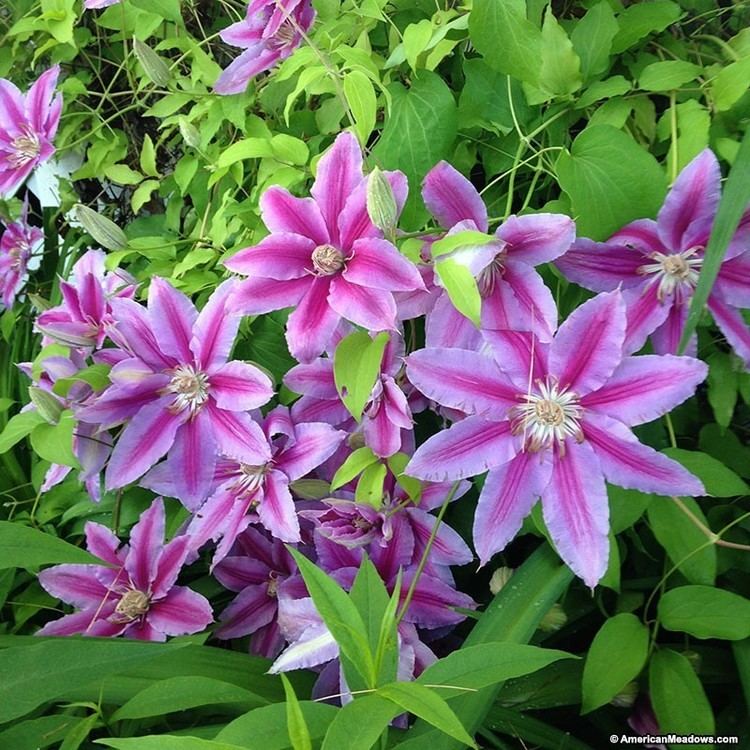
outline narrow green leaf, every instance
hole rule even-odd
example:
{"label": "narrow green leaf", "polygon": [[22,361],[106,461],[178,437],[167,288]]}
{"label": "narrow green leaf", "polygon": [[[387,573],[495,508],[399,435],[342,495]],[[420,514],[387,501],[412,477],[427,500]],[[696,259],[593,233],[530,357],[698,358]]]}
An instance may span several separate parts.
{"label": "narrow green leaf", "polygon": [[330,486],[332,491],[338,489],[349,482],[356,477],[369,466],[379,460],[369,447],[365,446],[352,452],[335,473]]}
{"label": "narrow green leaf", "polygon": [[273,155],[273,149],[270,141],[266,138],[252,137],[237,142],[222,151],[216,163],[217,168],[228,167],[237,162],[247,159],[268,157]]}
{"label": "narrow green leaf", "polygon": [[733,497],[739,495],[750,494],[750,488],[740,477],[718,460],[704,453],[675,448],[666,448],[662,452],[680,463],[702,481],[708,495],[716,497]]}
{"label": "narrow green leaf", "polygon": [[74,209],[76,218],[84,229],[99,245],[108,250],[122,250],[127,247],[128,241],[123,231],[113,222],[85,205],[75,204]]}
{"label": "narrow green leaf", "polygon": [[376,695],[367,695],[355,699],[337,712],[329,727],[322,745],[322,750],[370,750],[380,737],[387,729],[389,724],[401,711],[394,703]]}
{"label": "narrow green leaf", "polygon": [[356,331],[340,341],[334,354],[334,378],[337,389],[345,405],[355,419],[359,421],[379,374],[384,351],[389,339],[389,333],[383,332],[372,338],[365,331]]}
{"label": "narrow green leaf", "polygon": [[617,16],[619,31],[612,42],[612,52],[616,54],[628,49],[642,39],[650,34],[664,30],[678,19],[682,12],[678,4],[670,0],[654,0],[635,3]]}
{"label": "narrow green leaf", "polygon": [[465,266],[451,259],[446,259],[435,264],[435,269],[441,280],[451,301],[455,308],[474,323],[478,328],[481,324],[481,297],[476,280],[469,269]]}
{"label": "narrow green leaf", "polygon": [[658,612],[661,623],[667,630],[684,632],[699,638],[718,638],[726,640],[741,640],[750,637],[750,600],[737,594],[711,586],[691,585],[672,589],[664,594],[659,601]]}
{"label": "narrow green leaf", "polygon": [[171,80],[171,73],[169,68],[159,55],[146,44],[137,38],[133,38],[133,49],[136,56],[148,78],[154,83],[162,87],[166,86]]}
{"label": "narrow green leaf", "polygon": [[377,98],[373,84],[369,77],[359,70],[353,70],[346,73],[343,82],[344,93],[355,121],[355,130],[361,145],[366,145],[376,123],[377,115]]}
{"label": "narrow green leaf", "polygon": [[640,88],[649,91],[667,91],[678,89],[683,85],[693,80],[704,72],[700,66],[681,60],[671,60],[653,63],[647,66],[642,70],[638,81]]}
{"label": "narrow green leaf", "polygon": [[355,501],[360,504],[365,505],[369,505],[376,509],[380,509],[383,503],[383,499],[384,485],[387,472],[387,467],[381,463],[376,463],[369,466],[363,471],[357,484],[355,495]]}
{"label": "narrow green leaf", "polygon": [[286,676],[282,672],[281,677],[284,687],[286,698],[286,709],[287,729],[293,750],[312,750],[312,740],[308,729],[296,695],[293,687]]}
{"label": "narrow green leaf", "polygon": [[128,738],[107,738],[95,740],[95,743],[120,750],[247,750],[248,746],[244,744],[240,745],[182,735],[174,735],[160,734]]}
{"label": "narrow green leaf", "polygon": [[83,564],[104,563],[86,551],[54,536],[20,524],[6,521],[0,521],[0,569],[19,567],[29,569],[34,569],[46,564],[72,563]]}

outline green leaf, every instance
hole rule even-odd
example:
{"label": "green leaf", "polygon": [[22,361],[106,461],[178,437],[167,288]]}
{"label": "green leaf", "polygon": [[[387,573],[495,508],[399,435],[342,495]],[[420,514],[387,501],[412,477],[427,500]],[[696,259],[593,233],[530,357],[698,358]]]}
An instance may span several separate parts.
{"label": "green leaf", "polygon": [[[655,536],[671,560],[691,583],[713,585],[717,570],[717,555],[715,546],[708,543],[706,536],[673,501],[658,497],[650,505],[648,509],[649,524]],[[698,503],[689,497],[681,500],[694,515],[706,525],[708,524]]]}
{"label": "green leaf", "polygon": [[75,731],[83,720],[79,717],[61,714],[54,714],[16,723],[0,732],[0,747],[16,750],[39,750],[61,742],[69,732]]}
{"label": "green leaf", "polygon": [[[541,67],[539,72],[538,87],[554,97],[567,98],[582,86],[581,62],[566,32],[560,25],[552,12],[551,7],[547,7],[541,32],[542,48]],[[532,104],[541,103],[532,97],[528,102]]]}
{"label": "green leaf", "polygon": [[478,328],[481,324],[481,297],[476,280],[469,269],[465,266],[451,259],[447,259],[435,263],[435,270],[440,278],[451,301],[455,308],[474,323]]}
{"label": "green leaf", "polygon": [[210,678],[193,675],[173,677],[156,682],[138,693],[112,715],[111,720],[116,721],[156,716],[206,705],[235,704],[244,704],[248,707],[265,705],[268,701],[250,691],[233,684]]}
{"label": "green leaf", "polygon": [[322,750],[370,750],[387,728],[389,724],[401,711],[394,703],[376,695],[366,695],[358,698],[339,709],[329,727],[322,745]]}
{"label": "green leaf", "polygon": [[404,29],[403,36],[403,45],[405,58],[412,70],[416,72],[417,64],[417,59],[421,53],[425,51],[432,37],[433,29],[431,20],[427,19],[423,19],[416,23],[410,24]]}
{"label": "green leaf", "polygon": [[141,168],[146,175],[153,177],[158,177],[159,175],[156,165],[156,156],[155,147],[149,135],[145,134],[143,143],[139,159]]}
{"label": "green leaf", "polygon": [[597,81],[591,84],[581,95],[577,103],[577,108],[584,108],[589,106],[600,100],[622,95],[631,90],[631,83],[622,76],[618,75],[602,81]]}
{"label": "green leaf", "polygon": [[149,179],[140,184],[133,193],[131,200],[131,206],[134,213],[138,213],[142,208],[151,198],[153,191],[158,189],[161,184],[159,180],[153,179]]}
{"label": "green leaf", "polygon": [[115,223],[86,206],[77,203],[74,208],[76,218],[87,233],[103,248],[114,251],[126,249],[128,242],[127,238],[122,230]]}
{"label": "green leaf", "polygon": [[750,85],[750,57],[745,57],[723,68],[712,80],[710,84],[713,97],[713,105],[719,112],[728,110],[744,95]]}
{"label": "green leaf", "polygon": [[119,185],[135,185],[141,182],[144,177],[141,173],[136,171],[124,164],[115,164],[104,168],[104,175],[113,182]]}
{"label": "green leaf", "polygon": [[237,745],[224,742],[204,739],[182,735],[173,735],[162,734],[119,739],[109,738],[94,740],[95,743],[120,750],[247,750],[247,744]]}
{"label": "green leaf", "polygon": [[602,0],[589,9],[581,20],[577,22],[571,34],[571,42],[580,59],[582,77],[587,80],[602,73],[607,69],[613,40],[618,32],[619,27],[610,4],[606,0]]}
{"label": "green leaf", "polygon": [[489,65],[500,72],[534,85],[538,84],[542,54],[542,35],[539,29],[526,19],[526,0],[474,0],[469,20],[469,32],[472,43],[483,56]]}
{"label": "green leaf", "polygon": [[648,653],[649,631],[635,615],[624,613],[608,619],[597,633],[592,642],[585,662],[582,683],[582,713],[587,713],[607,703],[641,672],[646,662]]}
{"label": "green leaf", "polygon": [[217,168],[228,167],[239,161],[250,159],[273,156],[273,151],[271,143],[267,138],[252,137],[238,141],[222,151],[216,163]]}
{"label": "green leaf", "polygon": [[750,487],[736,474],[716,459],[704,453],[675,448],[666,448],[662,452],[680,463],[703,482],[707,495],[717,497],[732,497],[750,493]]}
{"label": "green leaf", "polygon": [[[410,185],[419,186],[427,173],[439,160],[450,157],[457,130],[457,107],[451,91],[440,77],[428,71],[422,71],[408,90],[399,84],[391,86],[392,105],[379,141],[372,151],[372,161],[383,169],[399,169],[406,174]],[[418,190],[411,190],[400,222],[406,230],[420,228],[426,215]]]}
{"label": "green leaf", "polygon": [[750,128],[745,133],[725,184],[712,228],[698,282],[690,304],[689,312],[678,350],[678,354],[684,351],[697,325],[708,299],[730,241],[738,226],[746,206],[750,201],[750,181],[746,178],[750,167]]}
{"label": "green leaf", "polygon": [[277,160],[294,165],[305,165],[309,158],[309,149],[306,143],[300,139],[286,134],[283,133],[274,135],[271,140],[271,144],[273,155]]}
{"label": "green leaf", "polygon": [[45,423],[37,425],[30,434],[31,445],[38,455],[51,463],[74,467],[78,467],[78,462],[73,453],[73,438],[76,421],[71,411],[66,410],[61,413],[58,423],[53,425]]}
{"label": "green leaf", "polygon": [[131,0],[132,4],[136,7],[178,24],[182,24],[182,18],[180,0]]}
{"label": "green leaf", "polygon": [[510,93],[513,97],[513,111],[510,105],[508,77],[490,67],[480,58],[464,59],[463,67],[465,82],[460,94],[458,115],[460,128],[479,126],[505,136],[513,130],[513,112],[520,123],[527,122],[529,109],[526,105],[525,98],[517,80],[510,79]]}
{"label": "green leaf", "polygon": [[32,645],[16,646],[0,651],[0,673],[4,674],[0,687],[0,723],[22,716],[48,701],[53,700],[67,692],[72,684],[100,683],[104,678],[171,652],[187,644],[174,642],[167,644],[161,644],[69,637],[62,639],[41,639]]}
{"label": "green leaf", "polygon": [[56,537],[18,523],[0,521],[0,569],[19,567],[29,569],[34,569],[46,564],[70,563],[87,564],[97,563],[104,566],[103,562],[86,551]]}
{"label": "green leaf", "polygon": [[74,384],[81,383],[87,383],[94,391],[98,392],[103,390],[110,384],[109,375],[112,366],[104,364],[94,364],[78,372],[74,375],[66,378],[61,378],[56,381],[53,388],[53,392],[62,397],[66,397]]}
{"label": "green leaf", "polygon": [[658,612],[661,623],[667,630],[684,632],[701,639],[716,638],[735,641],[750,637],[750,600],[734,593],[710,586],[690,585],[672,589],[664,594],[659,601]]}
{"label": "green leaf", "polygon": [[692,734],[715,735],[715,724],[712,710],[700,681],[687,658],[673,650],[663,649],[658,651],[652,656],[649,671],[649,687],[651,700],[661,733]]}
{"label": "green leaf", "polygon": [[36,411],[26,411],[13,416],[7,423],[0,435],[0,454],[5,453],[30,433],[36,427],[45,422],[44,418]]}
{"label": "green leaf", "polygon": [[397,682],[377,689],[377,695],[391,701],[404,710],[422,719],[448,735],[470,747],[478,748],[449,705],[433,690],[417,683]]}
{"label": "green leaf", "polygon": [[378,461],[378,458],[369,447],[365,446],[352,452],[336,472],[331,482],[330,487],[332,491],[338,489],[352,480],[368,467]]}
{"label": "green leaf", "polygon": [[497,242],[497,238],[493,235],[474,230],[464,230],[444,237],[432,243],[430,251],[432,258],[438,258],[459,249],[469,248],[486,245],[492,242]]}
{"label": "green leaf", "polygon": [[287,729],[293,750],[312,750],[312,740],[308,729],[296,695],[293,687],[286,676],[282,672],[281,677],[283,683],[286,696],[286,707]]}
{"label": "green leaf", "polygon": [[366,332],[356,331],[340,341],[334,354],[334,378],[337,389],[344,404],[355,419],[359,421],[379,374],[383,353],[389,339],[388,333],[383,332],[372,338]]}
{"label": "green leaf", "polygon": [[652,33],[662,31],[677,20],[682,12],[678,4],[669,0],[655,0],[651,2],[641,2],[635,3],[619,14],[618,19],[619,31],[612,42],[612,52],[616,54],[628,49],[642,39]]}
{"label": "green leaf", "polygon": [[605,239],[631,220],[656,215],[666,193],[666,178],[656,159],[626,134],[609,125],[594,125],[587,128],[575,138],[569,154],[562,153],[557,163],[557,175],[562,188],[570,198],[580,235],[599,240]]}
{"label": "green leaf", "polygon": [[701,74],[703,69],[699,66],[682,60],[662,61],[650,64],[642,70],[638,81],[640,88],[649,91],[667,91],[678,89],[683,85],[693,80]]}
{"label": "green leaf", "polygon": [[363,471],[356,486],[355,497],[355,502],[364,505],[370,505],[376,509],[380,509],[383,503],[384,484],[387,472],[387,467],[381,463],[376,463],[369,466]]}
{"label": "green leaf", "polygon": [[[168,85],[172,76],[169,68],[162,58],[144,42],[140,40],[137,37],[133,39],[133,49],[135,54],[143,69],[150,81],[163,88]],[[147,175],[152,173],[146,171]]]}
{"label": "green leaf", "polygon": [[639,519],[654,500],[654,496],[634,490],[628,490],[612,485],[607,485],[607,490],[610,507],[610,525],[612,533],[617,534],[632,526]]}
{"label": "green leaf", "polygon": [[346,73],[343,82],[344,93],[354,118],[356,135],[363,146],[367,144],[369,138],[375,127],[377,116],[377,98],[372,82],[369,77],[359,70],[353,70]]}

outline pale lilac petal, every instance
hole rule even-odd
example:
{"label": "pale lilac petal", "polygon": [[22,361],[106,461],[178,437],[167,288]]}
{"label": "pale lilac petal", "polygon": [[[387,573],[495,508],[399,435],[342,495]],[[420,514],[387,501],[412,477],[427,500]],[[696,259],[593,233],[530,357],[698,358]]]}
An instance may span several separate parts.
{"label": "pale lilac petal", "polygon": [[508,261],[505,268],[502,284],[509,285],[518,304],[519,318],[512,321],[511,330],[527,330],[533,332],[540,341],[546,342],[551,340],[557,327],[557,308],[551,292],[542,280],[541,276],[531,267],[524,264]]}
{"label": "pale lilac petal", "polygon": [[710,149],[705,149],[683,169],[671,188],[659,213],[657,220],[659,235],[663,243],[672,252],[683,252],[697,245],[705,245],[708,238],[719,201],[721,176],[718,160]]}
{"label": "pale lilac petal", "polygon": [[555,260],[555,264],[567,279],[587,289],[597,292],[611,291],[621,286],[625,288],[641,284],[644,277],[637,271],[647,260],[641,252],[618,241],[598,242],[585,238],[579,238],[565,254]]}
{"label": "pale lilac petal", "polygon": [[127,350],[157,370],[167,369],[176,365],[176,361],[163,353],[153,333],[147,312],[144,308],[133,300],[122,298],[115,298],[110,301],[115,324],[109,335],[118,346]]}
{"label": "pale lilac petal", "polygon": [[250,586],[241,592],[222,613],[220,619],[221,625],[216,631],[216,636],[222,639],[233,639],[252,633],[273,621],[277,610],[276,600],[268,595],[265,586],[260,585],[256,586]]}
{"label": "pale lilac petal", "polygon": [[432,309],[428,314],[426,320],[426,347],[448,347],[475,350],[481,346],[482,338],[480,332],[471,320],[462,314],[454,307],[447,294],[441,290]]}
{"label": "pale lilac petal", "polygon": [[94,565],[62,564],[40,571],[38,578],[40,584],[49,594],[74,606],[82,609],[99,606],[106,600],[110,593],[97,576],[99,566]]}
{"label": "pale lilac petal", "polygon": [[700,496],[706,494],[701,482],[677,462],[639,442],[637,437],[622,423],[602,414],[588,413],[582,423],[585,438],[589,441],[597,455],[604,476],[609,483],[629,489],[669,496],[674,495]]}
{"label": "pale lilac petal", "polygon": [[532,383],[546,375],[548,346],[540,343],[531,333],[523,331],[489,330],[483,330],[482,335],[498,367],[508,378],[519,394],[529,392]]}
{"label": "pale lilac petal", "polygon": [[625,289],[622,293],[627,309],[627,327],[623,350],[625,354],[630,354],[639,350],[645,343],[649,335],[661,325],[666,319],[673,303],[672,299],[668,299],[663,302],[658,299],[658,284],[650,284]]}
{"label": "pale lilac petal", "polygon": [[455,480],[478,475],[488,470],[496,468],[511,460],[519,450],[518,441],[512,436],[510,422],[490,422],[478,417],[469,417],[436,434],[418,448],[405,470],[406,474],[425,480],[438,481]]}
{"label": "pale lilac petal", "polygon": [[292,481],[301,478],[316,468],[332,455],[346,436],[345,432],[335,429],[328,424],[318,423],[305,423],[295,425],[295,442],[275,457],[275,465],[281,471]]}
{"label": "pale lilac petal", "polygon": [[264,278],[252,278],[241,281],[236,287],[230,299],[229,307],[245,315],[256,315],[282,309],[296,306],[308,291],[313,282],[312,277],[307,276],[303,278],[286,281],[271,280]]}
{"label": "pale lilac petal", "polygon": [[261,522],[265,528],[269,530],[274,537],[288,543],[295,543],[300,541],[300,531],[294,501],[289,490],[287,477],[279,471],[272,470],[267,476],[264,486],[264,495],[256,510]]}
{"label": "pale lilac petal", "polygon": [[[37,631],[36,635],[41,636],[66,636],[82,634],[88,635],[92,635],[93,624],[97,622],[97,618],[104,616],[105,614],[101,609],[92,608],[71,614],[54,621],[47,623],[44,627]],[[116,630],[123,631],[125,625],[118,625]]]}
{"label": "pale lilac petal", "polygon": [[49,138],[53,137],[56,129],[56,123],[49,123],[49,116],[55,89],[60,71],[59,65],[54,65],[40,76],[30,88],[26,95],[26,114],[30,123],[36,132],[43,133]]}
{"label": "pale lilac petal", "polygon": [[487,209],[478,192],[471,182],[446,161],[440,161],[425,177],[422,187],[422,196],[425,204],[429,211],[440,223],[444,229],[449,229],[459,222],[465,220],[472,220],[481,231],[486,232],[488,225]]}
{"label": "pale lilac petal", "polygon": [[570,568],[591,588],[595,587],[606,571],[609,557],[609,510],[606,487],[598,459],[591,446],[586,443],[577,444],[570,438],[566,440],[564,456],[555,456],[551,479],[543,495],[542,504],[544,519],[558,553]]}
{"label": "pale lilac petal", "polygon": [[619,291],[601,294],[578,307],[561,326],[549,350],[549,373],[556,377],[561,388],[573,390],[581,395],[597,389],[606,382],[622,359],[622,350],[626,327],[626,306]]}
{"label": "pale lilac petal", "polygon": [[264,222],[272,233],[290,233],[309,238],[316,246],[328,244],[331,239],[319,206],[312,198],[299,198],[292,195],[284,187],[272,186],[265,191],[261,197],[260,202],[261,214]]}
{"label": "pale lilac petal", "polygon": [[336,427],[341,426],[346,422],[353,419],[345,405],[339,400],[318,399],[313,397],[303,396],[292,405],[291,413],[296,423],[315,422],[323,422]]}
{"label": "pale lilac petal", "polygon": [[175,538],[165,545],[159,556],[154,577],[152,584],[153,598],[158,599],[166,595],[175,584],[181,570],[191,550],[191,540],[186,534]]}
{"label": "pale lilac petal", "polygon": [[[458,623],[465,619],[465,615],[457,612],[455,608],[474,609],[477,604],[467,595],[458,591],[452,586],[433,576],[423,572],[414,588],[413,595],[403,620],[425,628],[437,628]],[[414,575],[414,571],[409,571],[404,576],[401,591],[401,598],[402,602],[411,585]]]}
{"label": "pale lilac petal", "polygon": [[332,660],[338,656],[339,652],[338,645],[328,629],[324,624],[310,626],[305,630],[300,638],[285,649],[268,670],[272,675],[292,670],[308,669]]}
{"label": "pale lilac petal", "polygon": [[689,307],[689,300],[682,302],[673,304],[669,307],[669,311],[664,322],[650,335],[654,350],[658,354],[676,354],[679,347],[679,343],[681,339],[688,313]]}
{"label": "pale lilac petal", "polygon": [[457,349],[443,349],[434,348],[418,350],[407,357],[407,375],[411,383],[429,398],[451,408],[497,420],[504,418],[509,410],[518,404],[518,391],[501,371],[493,359],[475,352]]}
{"label": "pale lilac petal", "polygon": [[[473,555],[467,544],[457,532],[445,523],[441,523],[433,540],[429,555],[430,562],[436,565],[463,565],[472,561]],[[434,530],[436,517],[418,508],[408,508],[408,519],[413,531],[415,539],[414,558],[418,560],[422,557],[427,544]]]}
{"label": "pale lilac petal", "polygon": [[[90,406],[78,409],[75,416],[88,423],[99,425],[104,430],[130,419],[142,408],[158,400],[158,393],[169,381],[168,376],[159,374],[146,377],[138,383],[126,387],[116,386],[111,386]],[[166,397],[166,405],[172,402],[172,397]]]}
{"label": "pale lilac petal", "polygon": [[306,293],[288,319],[286,337],[290,353],[300,362],[310,362],[327,348],[339,321],[339,317],[329,303],[329,290],[332,286],[330,277],[314,277]]}
{"label": "pale lilac petal", "polygon": [[213,613],[210,605],[206,598],[188,588],[177,586],[172,588],[166,597],[152,604],[146,616],[148,623],[158,631],[170,636],[186,635],[202,631],[213,621]]}
{"label": "pale lilac petal", "polygon": [[395,330],[396,312],[396,306],[392,294],[386,290],[365,287],[354,284],[340,276],[335,278],[331,284],[327,302],[333,310],[346,320],[361,326],[371,331]]}
{"label": "pale lilac petal", "polygon": [[506,242],[509,258],[534,266],[551,261],[559,257],[568,250],[575,239],[576,228],[572,219],[560,214],[541,213],[521,216],[510,216],[497,230],[495,235]]}
{"label": "pale lilac petal", "polygon": [[724,335],[731,347],[745,363],[746,367],[750,368],[750,329],[739,311],[733,308],[721,300],[715,294],[709,298],[708,306],[716,324]]}
{"label": "pale lilac petal", "polygon": [[243,52],[222,72],[213,87],[215,92],[222,95],[240,94],[244,92],[249,82],[252,78],[274,66],[282,57],[281,51],[264,44],[260,44]]}
{"label": "pale lilac petal", "polygon": [[130,547],[125,562],[125,567],[135,587],[142,591],[148,591],[155,576],[159,559],[164,542],[165,530],[165,513],[164,504],[162,498],[157,498],[152,502],[151,506],[142,513],[138,521],[132,529],[130,536]]}
{"label": "pale lilac petal", "polygon": [[120,566],[123,561],[118,553],[121,543],[117,536],[107,527],[94,522],[87,522],[84,528],[87,548],[89,552],[109,564],[115,566]]}
{"label": "pale lilac petal", "polygon": [[11,139],[21,134],[20,127],[25,120],[24,103],[24,96],[16,86],[11,82],[5,79],[0,79],[0,120]]}
{"label": "pale lilac petal", "polygon": [[529,320],[529,316],[524,314],[521,305],[514,292],[513,287],[503,279],[497,279],[490,290],[483,296],[481,311],[481,329],[500,330],[514,330],[522,324],[529,324],[525,329],[529,330],[533,320]]}
{"label": "pale lilac petal", "polygon": [[737,257],[724,261],[720,267],[719,273],[712,291],[714,293],[718,291],[722,299],[734,307],[746,308],[750,307],[750,251],[747,251]]}
{"label": "pale lilac petal", "polygon": [[363,431],[366,445],[378,456],[383,458],[388,457],[399,451],[401,447],[401,428],[390,420],[382,402],[377,413],[371,417],[366,415],[363,419]]}
{"label": "pale lilac petal", "polygon": [[177,290],[164,280],[155,276],[151,282],[148,301],[148,309],[151,328],[162,352],[183,363],[193,362],[193,355],[190,348],[190,340],[192,336],[192,328],[197,318],[197,310],[187,296]]}
{"label": "pale lilac petal", "polygon": [[311,194],[318,206],[330,234],[330,239],[335,245],[338,241],[338,219],[348,199],[364,178],[362,168],[362,154],[358,141],[352,133],[344,132],[337,136],[332,147],[325,153],[318,163],[315,181],[311,189]]}
{"label": "pale lilac petal", "polygon": [[193,418],[187,420],[177,432],[173,446],[170,450],[167,463],[174,476],[174,488],[178,499],[190,510],[195,510],[206,497],[210,491],[213,478],[217,452],[217,446],[211,416],[208,411],[202,410]]}
{"label": "pale lilac petal", "polygon": [[[214,575],[221,584],[230,591],[240,592],[249,587],[260,586],[267,583],[271,570],[272,560],[263,560],[246,556],[240,557],[232,556],[224,559],[214,570]],[[253,532],[267,544],[267,538],[251,526],[245,533]]]}
{"label": "pale lilac petal", "polygon": [[239,460],[250,465],[263,465],[271,459],[271,451],[266,438],[261,428],[248,414],[241,412],[232,412],[218,408],[209,402],[206,407],[210,414],[218,452],[225,455]]}
{"label": "pale lilac petal", "polygon": [[352,248],[354,256],[347,261],[346,268],[342,275],[348,281],[361,286],[393,291],[411,291],[425,288],[422,279],[416,267],[388,241],[376,238],[364,238],[355,241]]}
{"label": "pale lilac petal", "polygon": [[258,408],[266,403],[273,395],[273,384],[269,377],[256,367],[247,363],[238,361],[231,361],[214,370],[210,376],[210,395],[215,401],[219,408],[234,411],[245,411]]}
{"label": "pale lilac petal", "polygon": [[231,271],[245,275],[284,280],[300,278],[312,271],[312,255],[317,245],[310,238],[297,234],[278,232],[265,237],[259,244],[240,251],[223,263]]}
{"label": "pale lilac petal", "polygon": [[194,514],[186,532],[193,550],[198,550],[209,540],[218,540],[224,532],[226,520],[232,511],[234,504],[239,503],[246,507],[250,500],[240,500],[228,483],[219,487]]}
{"label": "pale lilac petal", "polygon": [[474,519],[473,532],[474,545],[481,565],[487,564],[495,553],[501,551],[513,539],[520,529],[524,519],[529,513],[548,485],[552,470],[552,461],[548,453],[520,452],[513,460],[489,472],[480,495]]}
{"label": "pale lilac petal", "polygon": [[689,357],[643,355],[636,357],[626,357],[610,379],[598,390],[588,394],[580,401],[583,407],[611,417],[631,426],[651,421],[666,413],[692,396],[698,385],[707,377],[708,367],[699,360]]}
{"label": "pale lilac petal", "polygon": [[190,347],[199,366],[208,372],[225,363],[233,346],[241,317],[230,305],[238,285],[234,280],[226,280],[215,290],[198,316],[192,328]]}
{"label": "pale lilac petal", "polygon": [[408,400],[406,395],[396,383],[393,378],[386,375],[383,379],[383,404],[389,420],[403,429],[410,430],[413,425],[413,420]]}
{"label": "pale lilac petal", "polygon": [[177,415],[168,409],[173,400],[172,396],[165,396],[143,407],[126,427],[120,436],[114,449],[105,473],[105,484],[108,491],[122,487],[137,479],[159,460],[172,446],[178,429],[187,416],[186,412]]}
{"label": "pale lilac petal", "polygon": [[338,400],[339,396],[336,387],[333,372],[333,359],[319,358],[310,363],[298,365],[292,368],[284,377],[284,383],[288,388],[296,393],[314,397],[319,399]]}

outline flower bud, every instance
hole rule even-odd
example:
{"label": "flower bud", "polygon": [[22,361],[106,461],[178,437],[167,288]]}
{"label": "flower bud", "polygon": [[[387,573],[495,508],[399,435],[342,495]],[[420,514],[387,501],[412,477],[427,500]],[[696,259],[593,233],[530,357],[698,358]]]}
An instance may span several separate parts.
{"label": "flower bud", "polygon": [[556,603],[549,610],[542,619],[539,625],[539,629],[548,633],[554,632],[560,629],[566,624],[568,619],[566,614],[561,605]]}
{"label": "flower bud", "polygon": [[639,692],[639,687],[637,682],[631,681],[610,701],[611,705],[622,708],[630,708],[634,704]]}
{"label": "flower bud", "polygon": [[114,251],[126,249],[128,242],[126,235],[115,223],[85,205],[77,204],[74,208],[75,218],[88,234],[103,248]]}
{"label": "flower bud", "polygon": [[510,579],[513,573],[513,569],[509,567],[501,567],[494,571],[489,583],[490,590],[493,595],[496,595],[507,583]]}
{"label": "flower bud", "polygon": [[169,68],[163,59],[153,50],[138,38],[133,38],[133,49],[136,56],[148,78],[154,83],[160,86],[166,86],[172,78],[171,73]]}
{"label": "flower bud", "polygon": [[178,125],[181,136],[187,145],[192,148],[199,148],[201,144],[201,137],[199,132],[196,127],[183,116],[178,117]]}
{"label": "flower bud", "polygon": [[30,386],[28,390],[31,401],[39,415],[51,424],[57,424],[63,411],[63,407],[59,400],[52,394],[45,390],[35,386]]}
{"label": "flower bud", "polygon": [[367,186],[366,203],[369,217],[373,224],[380,229],[387,235],[392,234],[395,229],[398,216],[398,211],[394,194],[391,186],[385,174],[376,167],[369,175]]}

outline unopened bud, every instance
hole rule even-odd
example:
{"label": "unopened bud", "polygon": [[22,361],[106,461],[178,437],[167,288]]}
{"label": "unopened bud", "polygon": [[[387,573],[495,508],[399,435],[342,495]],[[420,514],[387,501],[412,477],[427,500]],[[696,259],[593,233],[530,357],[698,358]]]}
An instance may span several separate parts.
{"label": "unopened bud", "polygon": [[75,217],[88,234],[103,248],[114,251],[126,249],[128,242],[126,235],[115,223],[85,205],[77,204],[74,208],[75,212]]}
{"label": "unopened bud", "polygon": [[187,145],[192,148],[200,148],[201,140],[200,134],[196,127],[183,116],[178,117],[178,125],[181,136]]}
{"label": "unopened bud", "polygon": [[549,610],[542,619],[539,625],[539,629],[548,633],[554,632],[559,630],[566,624],[568,619],[566,614],[561,605],[556,603]]}
{"label": "unopened bud", "polygon": [[30,386],[28,390],[31,401],[39,415],[46,421],[51,424],[57,424],[63,411],[63,407],[59,400],[52,394],[45,390],[35,386]]}
{"label": "unopened bud", "polygon": [[171,79],[171,73],[169,68],[163,59],[153,50],[138,38],[133,38],[133,48],[136,56],[148,78],[154,83],[160,86],[166,86]]}
{"label": "unopened bud", "polygon": [[369,175],[367,186],[366,203],[369,217],[375,226],[380,229],[387,235],[392,234],[395,229],[398,216],[398,211],[393,190],[385,174],[376,167]]}
{"label": "unopened bud", "polygon": [[631,681],[610,701],[611,705],[622,708],[630,708],[634,704],[639,692],[639,687],[637,682]]}
{"label": "unopened bud", "polygon": [[495,595],[505,586],[510,579],[513,573],[513,569],[509,567],[499,567],[493,574],[490,580],[489,586],[492,594]]}

